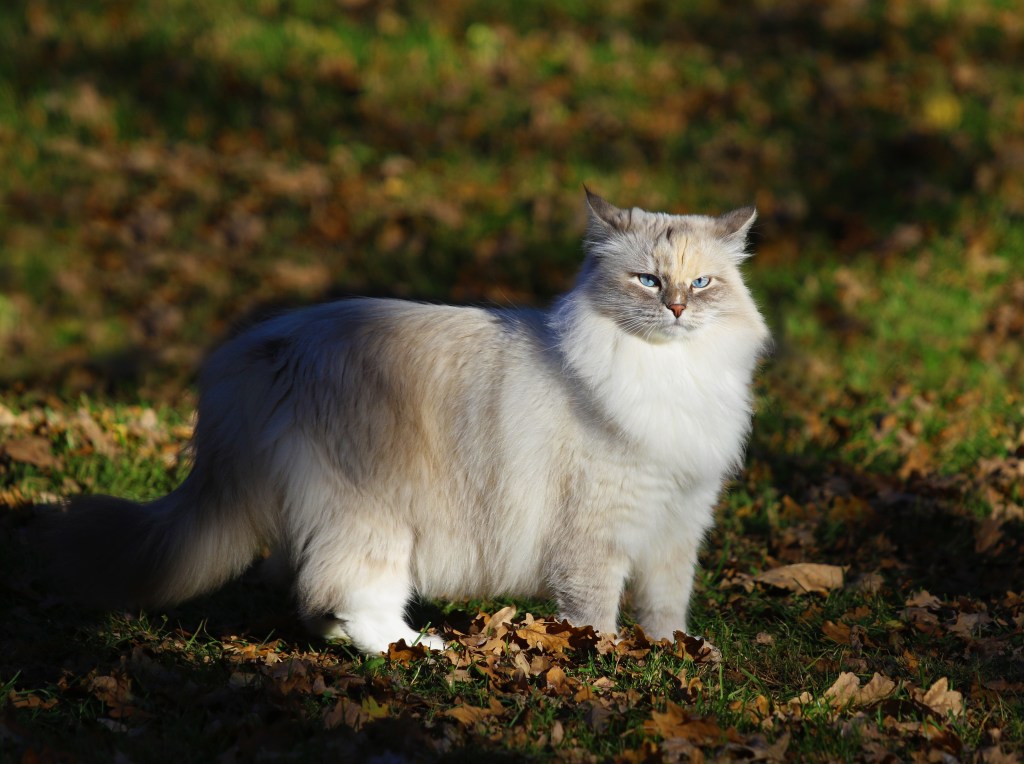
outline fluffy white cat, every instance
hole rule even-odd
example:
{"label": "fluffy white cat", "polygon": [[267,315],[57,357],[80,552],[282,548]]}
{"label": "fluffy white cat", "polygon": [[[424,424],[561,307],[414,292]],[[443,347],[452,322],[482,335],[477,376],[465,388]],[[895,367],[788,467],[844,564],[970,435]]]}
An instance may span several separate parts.
{"label": "fluffy white cat", "polygon": [[[699,550],[724,480],[739,467],[751,422],[751,378],[769,335],[739,272],[755,210],[749,207],[716,217],[618,209],[590,192],[585,262],[575,287],[547,312],[427,305],[395,300],[353,299],[286,314],[241,334],[213,353],[202,374],[192,473],[174,493],[144,505],[101,496],[75,499],[52,519],[51,554],[77,592],[104,603],[164,607],[218,587],[250,565],[259,549],[268,543],[288,562],[301,615],[311,622],[328,620],[365,652],[382,651],[394,640],[420,638],[403,620],[404,607],[415,594],[433,598],[544,594],[555,598],[563,618],[614,633],[621,596],[630,583],[640,625],[655,639],[684,629]],[[428,634],[427,644],[439,648],[442,638]]]}

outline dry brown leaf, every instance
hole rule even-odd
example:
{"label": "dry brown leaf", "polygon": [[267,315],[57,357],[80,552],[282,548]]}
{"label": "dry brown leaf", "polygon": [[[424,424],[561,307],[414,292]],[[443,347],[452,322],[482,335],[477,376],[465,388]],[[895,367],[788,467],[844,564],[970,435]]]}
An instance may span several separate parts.
{"label": "dry brown leaf", "polygon": [[975,552],[981,554],[993,549],[1003,538],[1004,534],[1003,527],[1006,518],[991,516],[982,520],[975,529]]}
{"label": "dry brown leaf", "polygon": [[48,439],[38,436],[27,436],[7,441],[2,447],[10,459],[16,462],[27,464],[45,469],[55,468],[60,465],[60,461],[52,452],[51,444]]}
{"label": "dry brown leaf", "polygon": [[567,694],[572,692],[572,688],[569,685],[565,672],[558,666],[554,666],[549,669],[545,675],[545,679],[547,687],[555,691],[556,694]]}
{"label": "dry brown leaf", "polygon": [[947,627],[948,631],[957,635],[965,639],[971,639],[977,629],[981,626],[990,622],[991,618],[983,613],[964,613],[959,613],[955,622]]}
{"label": "dry brown leaf", "polygon": [[868,594],[876,594],[881,590],[885,583],[883,576],[876,572],[870,572],[859,577],[853,584],[853,590]]}
{"label": "dry brown leaf", "polygon": [[663,740],[659,748],[662,759],[653,758],[656,761],[660,760],[674,762],[688,762],[692,764],[704,764],[706,759],[702,749],[686,738],[670,738]]}
{"label": "dry brown leaf", "polygon": [[905,602],[906,606],[914,608],[922,608],[930,610],[938,610],[941,606],[941,600],[927,591],[923,589]]}
{"label": "dry brown leaf", "polygon": [[324,725],[327,729],[333,729],[340,726],[344,726],[356,730],[360,729],[369,719],[369,715],[365,712],[360,704],[346,697],[341,697],[330,711],[325,714],[323,719]]}
{"label": "dry brown leaf", "polygon": [[513,659],[513,663],[517,672],[521,673],[524,676],[529,676],[533,674],[531,667],[531,663],[523,652],[519,651],[514,654]]}
{"label": "dry brown leaf", "polygon": [[719,742],[726,736],[724,731],[718,726],[714,719],[693,718],[680,706],[668,701],[664,712],[652,711],[651,718],[644,722],[644,729],[647,734],[660,736],[665,739],[678,738],[683,738],[698,744],[710,744]]}
{"label": "dry brown leaf", "polygon": [[787,703],[788,708],[791,713],[799,716],[802,707],[810,704],[814,702],[813,695],[808,691],[804,691],[799,695],[790,699]]}
{"label": "dry brown leaf", "polygon": [[559,720],[555,720],[550,731],[550,742],[553,747],[556,747],[560,745],[564,738],[565,733],[563,725]]}
{"label": "dry brown leaf", "polygon": [[786,761],[786,753],[791,737],[790,732],[785,732],[773,743],[769,745],[762,736],[756,735],[742,742],[730,742],[725,748],[722,757],[715,760],[740,761],[751,761],[782,762]]}
{"label": "dry brown leaf", "polygon": [[699,665],[708,665],[715,666],[721,663],[722,659],[721,650],[702,637],[691,636],[677,630],[674,634],[674,651],[677,657],[689,659]]}
{"label": "dry brown leaf", "polygon": [[829,591],[843,587],[845,567],[814,563],[797,563],[765,571],[754,577],[757,582],[799,593],[814,593],[827,594]]}
{"label": "dry brown leaf", "polygon": [[918,689],[914,691],[914,697],[937,713],[944,716],[949,714],[960,715],[964,709],[962,694],[954,690],[950,690],[948,686],[948,680],[945,676],[937,680],[925,693]]}
{"label": "dry brown leaf", "polygon": [[469,725],[478,723],[489,717],[501,715],[504,711],[504,707],[496,698],[492,697],[489,702],[489,708],[479,707],[464,704],[448,709],[443,714],[450,717],[465,725]]}
{"label": "dry brown leaf", "polygon": [[824,696],[833,706],[845,706],[854,702],[857,696],[859,689],[860,680],[855,674],[848,672],[842,672],[832,686],[825,691]]}
{"label": "dry brown leaf", "polygon": [[857,698],[858,705],[868,705],[882,700],[890,696],[896,690],[896,683],[892,680],[876,672],[869,681],[859,692]]}
{"label": "dry brown leaf", "polygon": [[86,439],[88,439],[97,453],[106,456],[113,456],[117,451],[117,447],[113,438],[103,430],[86,408],[81,408],[77,412],[73,421],[81,430]]}
{"label": "dry brown leaf", "polygon": [[999,746],[991,746],[993,747],[984,748],[979,751],[980,755],[980,761],[986,764],[1020,764],[1020,760],[1016,753],[1005,751]]}
{"label": "dry brown leaf", "polygon": [[[529,674],[534,675],[538,675],[547,671],[552,665],[552,660],[549,656],[543,655],[536,655],[529,661]],[[516,655],[522,655],[520,653]]]}
{"label": "dry brown leaf", "polygon": [[730,711],[741,712],[746,719],[755,723],[759,723],[768,717],[770,713],[770,702],[765,695],[759,695],[754,698],[746,700],[736,700],[729,704]]}
{"label": "dry brown leaf", "polygon": [[517,608],[512,604],[501,609],[489,617],[483,627],[482,631],[485,632],[489,629],[495,629],[500,626],[505,625],[511,625],[513,619],[517,613]]}
{"label": "dry brown leaf", "polygon": [[149,716],[130,703],[134,700],[131,689],[131,679],[126,675],[120,674],[94,676],[88,684],[88,691],[107,706],[111,718],[122,719],[133,716]]}
{"label": "dry brown leaf", "polygon": [[516,636],[524,640],[528,647],[549,653],[560,653],[571,645],[566,633],[549,633],[547,624],[540,622],[535,622],[520,628],[515,631]]}
{"label": "dry brown leaf", "polygon": [[839,644],[845,645],[849,645],[851,640],[851,627],[843,623],[836,623],[832,621],[826,621],[823,625],[822,630],[826,637]]}
{"label": "dry brown leaf", "polygon": [[412,662],[424,658],[427,654],[427,649],[423,644],[419,643],[411,646],[407,645],[404,638],[396,642],[389,645],[387,656],[389,660],[403,665],[407,665]]}
{"label": "dry brown leaf", "polygon": [[19,693],[12,690],[8,696],[8,700],[14,708],[19,708],[45,710],[49,710],[58,704],[58,698],[54,697],[44,698],[34,694]]}
{"label": "dry brown leaf", "polygon": [[[851,672],[842,672],[830,688],[826,690],[823,696],[833,707],[840,708],[848,706],[861,707],[871,705],[888,697],[896,690],[896,684],[890,679],[881,675],[876,672],[865,686],[861,687],[859,678]],[[805,705],[813,701],[813,697],[806,692],[800,696],[789,701],[790,707]]]}

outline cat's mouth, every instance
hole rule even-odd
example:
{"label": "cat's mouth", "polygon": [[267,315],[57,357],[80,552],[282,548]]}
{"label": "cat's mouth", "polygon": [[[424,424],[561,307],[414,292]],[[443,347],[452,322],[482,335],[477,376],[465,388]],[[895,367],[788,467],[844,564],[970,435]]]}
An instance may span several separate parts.
{"label": "cat's mouth", "polygon": [[679,318],[664,322],[659,328],[656,334],[666,341],[670,341],[683,338],[689,336],[699,328],[700,325],[691,320],[686,320],[684,316]]}

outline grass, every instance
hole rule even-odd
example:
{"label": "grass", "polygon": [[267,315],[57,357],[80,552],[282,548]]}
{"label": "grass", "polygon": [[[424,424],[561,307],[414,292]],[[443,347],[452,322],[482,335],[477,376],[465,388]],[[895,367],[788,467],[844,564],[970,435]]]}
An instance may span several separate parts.
{"label": "grass", "polygon": [[[842,760],[954,756],[981,762],[1024,747],[1023,503],[1024,187],[1017,169],[1024,135],[1019,2],[829,5],[787,0],[740,12],[722,3],[481,4],[472,0],[441,0],[428,11],[399,5],[166,0],[137,7],[26,0],[0,12],[0,392],[0,759],[173,760],[403,757],[414,760],[676,760],[693,757]],[[447,655],[358,656],[344,645],[312,640],[296,625],[289,600],[251,573],[221,591],[167,612],[94,613],[63,602],[40,575],[27,506],[85,492],[153,498],[184,478],[197,365],[219,338],[279,309],[360,293],[471,303],[543,304],[570,286],[579,257],[584,182],[618,204],[713,213],[756,201],[760,216],[748,279],[772,327],[777,350],[757,381],[758,411],[745,469],[719,505],[717,526],[705,546],[692,623],[723,654],[720,662],[692,659],[679,644],[648,647],[634,634],[615,652],[591,643],[559,653],[523,645],[512,629],[497,652],[482,653],[469,638]],[[845,584],[820,595],[779,590],[756,579],[761,571],[804,561],[845,567]],[[512,604],[503,602],[421,603],[424,620],[469,628],[474,617]],[[845,703],[833,699],[852,673],[862,689],[877,674],[894,685],[885,698]],[[554,615],[551,602],[517,602],[518,619]],[[963,696],[960,710],[939,682]]]}

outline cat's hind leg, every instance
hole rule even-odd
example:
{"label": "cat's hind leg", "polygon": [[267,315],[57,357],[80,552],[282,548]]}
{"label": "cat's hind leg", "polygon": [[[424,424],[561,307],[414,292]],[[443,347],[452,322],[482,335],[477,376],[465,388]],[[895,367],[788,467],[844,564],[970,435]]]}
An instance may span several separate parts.
{"label": "cat's hind leg", "polygon": [[[299,562],[296,589],[300,607],[308,622],[329,627],[325,636],[347,636],[360,651],[368,653],[386,652],[390,643],[403,639],[410,645],[417,642],[433,649],[444,649],[444,642],[440,637],[418,633],[409,627],[404,620],[405,609],[413,594],[410,566],[413,538],[412,530],[392,527],[378,517],[374,523],[368,518],[346,517],[344,521],[322,529],[304,545]],[[333,619],[321,618],[328,613]]]}
{"label": "cat's hind leg", "polygon": [[443,639],[421,635],[406,624],[403,615],[413,594],[412,563],[414,532],[387,500],[364,489],[353,487],[338,467],[326,462],[322,451],[300,432],[277,445],[277,464],[283,509],[281,535],[286,541],[290,562],[295,572],[294,589],[302,619],[325,636],[347,636],[357,648],[369,654],[386,651],[390,643],[403,639],[409,644],[418,641],[436,649],[443,649]]}

